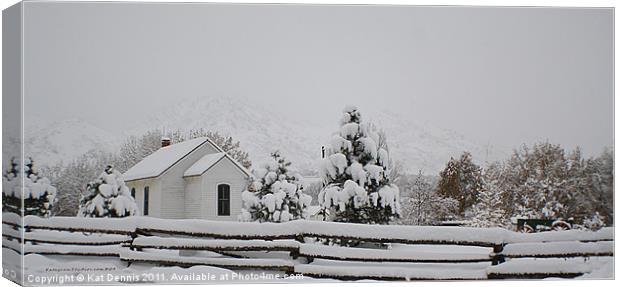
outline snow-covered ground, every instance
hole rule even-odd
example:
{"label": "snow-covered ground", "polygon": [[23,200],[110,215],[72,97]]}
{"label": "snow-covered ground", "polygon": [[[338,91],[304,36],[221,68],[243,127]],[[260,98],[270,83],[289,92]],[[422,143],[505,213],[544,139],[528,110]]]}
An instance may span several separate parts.
{"label": "snow-covered ground", "polygon": [[[367,279],[382,280],[395,279],[399,280],[462,279],[486,279],[490,273],[525,274],[544,271],[551,273],[587,273],[578,279],[606,279],[613,278],[613,257],[602,257],[578,258],[513,259],[495,266],[488,262],[458,263],[420,263],[349,261],[322,259],[317,259],[306,265],[302,258],[295,260],[290,259],[287,252],[251,252],[256,261],[264,260],[261,264],[277,262],[294,265],[294,275],[287,275],[281,271],[270,271],[246,269],[230,269],[210,266],[206,264],[218,264],[237,261],[212,252],[184,252],[172,251],[156,253],[143,252],[146,257],[157,254],[157,258],[184,258],[198,263],[202,261],[205,265],[192,266],[188,268],[160,266],[148,263],[135,263],[129,264],[114,257],[47,255],[31,254],[24,256],[24,268],[26,284],[91,284],[162,283],[180,284],[185,283],[286,282],[302,282],[338,278],[349,280],[362,276]],[[448,253],[455,258],[475,258],[488,256],[491,248],[447,245],[415,245],[393,244],[388,251],[392,254],[413,254],[425,258],[440,257]],[[19,270],[18,266],[11,266],[11,262],[19,262],[19,255],[12,250],[3,248],[3,269]],[[321,275],[332,278],[321,279]]]}
{"label": "snow-covered ground", "polygon": [[[158,266],[151,264],[134,263],[130,265],[116,258],[110,257],[50,255],[45,256],[36,254],[24,255],[24,281],[30,285],[69,285],[73,284],[80,285],[117,285],[131,283],[161,283],[177,284],[234,283],[300,282],[318,279],[295,275],[287,275],[283,272],[275,271],[249,270],[232,270],[204,265],[195,266],[187,268],[168,266]],[[10,263],[20,262],[20,256],[12,250],[3,248],[3,270],[19,270],[19,265]],[[20,277],[20,273],[15,276]]]}

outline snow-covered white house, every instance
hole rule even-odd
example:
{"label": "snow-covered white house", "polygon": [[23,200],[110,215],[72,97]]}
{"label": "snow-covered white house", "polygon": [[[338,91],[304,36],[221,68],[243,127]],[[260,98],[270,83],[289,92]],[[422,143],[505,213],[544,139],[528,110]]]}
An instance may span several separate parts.
{"label": "snow-covered white house", "polygon": [[174,144],[171,144],[169,139],[163,139],[161,148],[141,161],[124,173],[124,179],[138,205],[140,215],[162,218],[183,219],[236,220],[242,206],[241,194],[246,188],[250,175],[249,171],[209,139],[202,137]]}

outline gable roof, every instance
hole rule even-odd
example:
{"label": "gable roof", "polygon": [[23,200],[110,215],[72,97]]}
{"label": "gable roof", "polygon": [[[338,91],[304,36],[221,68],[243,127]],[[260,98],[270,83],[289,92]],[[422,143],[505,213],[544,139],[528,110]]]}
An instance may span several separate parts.
{"label": "gable roof", "polygon": [[129,181],[158,177],[179,161],[202,145],[208,142],[218,150],[218,151],[223,152],[223,150],[206,137],[202,137],[190,140],[189,140],[163,147],[146,157],[123,174],[124,180]]}
{"label": "gable roof", "polygon": [[183,176],[185,177],[194,176],[199,176],[203,174],[223,159],[227,159],[231,161],[239,170],[247,176],[251,176],[249,171],[225,152],[219,152],[221,153],[208,154],[204,156],[196,162],[186,170]]}

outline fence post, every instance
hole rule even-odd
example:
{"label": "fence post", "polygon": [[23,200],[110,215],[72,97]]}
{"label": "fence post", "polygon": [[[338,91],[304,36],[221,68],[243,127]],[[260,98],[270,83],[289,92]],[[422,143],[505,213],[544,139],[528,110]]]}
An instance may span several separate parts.
{"label": "fence post", "polygon": [[134,231],[130,233],[131,241],[129,245],[129,249],[132,251],[134,251],[137,249],[134,246],[133,241],[138,237],[137,232],[135,229]]}
{"label": "fence post", "polygon": [[[299,255],[299,250],[297,249],[298,250],[293,250],[290,252],[290,256],[294,259],[298,259]],[[300,243],[304,243],[304,239],[303,235],[296,235],[295,238],[296,241]]]}
{"label": "fence post", "polygon": [[505,259],[502,253],[503,251],[504,245],[503,243],[501,244],[497,244],[493,246],[493,250],[492,265],[497,265],[505,262]]}

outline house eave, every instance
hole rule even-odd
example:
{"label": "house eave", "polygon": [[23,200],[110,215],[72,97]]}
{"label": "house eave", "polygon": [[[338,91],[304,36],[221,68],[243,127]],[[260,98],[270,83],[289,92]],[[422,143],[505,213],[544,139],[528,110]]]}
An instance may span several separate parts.
{"label": "house eave", "polygon": [[233,166],[237,169],[243,174],[248,177],[251,177],[251,173],[250,175],[245,169],[241,167],[239,163],[231,157],[228,153],[224,152],[224,156],[218,160],[210,166],[205,170],[199,174],[188,175],[184,175],[183,178],[198,177],[202,176],[219,163],[225,158],[226,158],[232,162]]}
{"label": "house eave", "polygon": [[155,179],[161,176],[159,175],[155,175],[157,176],[152,176],[144,177],[128,180],[123,180],[127,183],[133,182],[136,181],[151,179]]}

